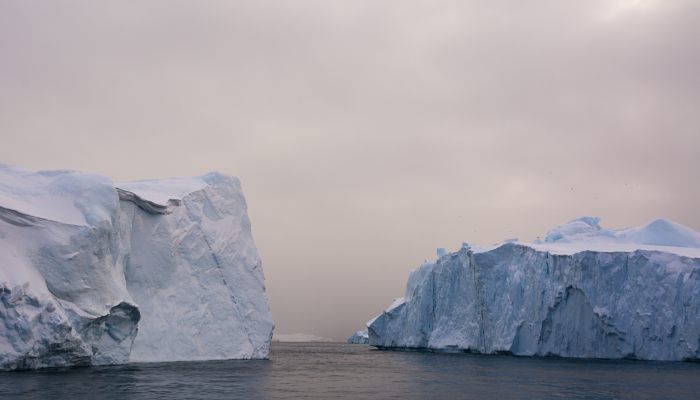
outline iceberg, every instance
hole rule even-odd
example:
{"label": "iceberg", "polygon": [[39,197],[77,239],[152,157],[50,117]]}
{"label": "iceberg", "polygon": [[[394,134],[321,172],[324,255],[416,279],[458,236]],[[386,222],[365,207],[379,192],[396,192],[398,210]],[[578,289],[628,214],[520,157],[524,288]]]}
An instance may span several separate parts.
{"label": "iceberg", "polygon": [[368,324],[369,344],[381,349],[419,349],[527,356],[553,356],[583,358],[623,358],[653,360],[700,360],[700,233],[669,220],[658,219],[642,227],[620,230],[603,229],[598,218],[583,217],[551,230],[544,241],[533,244],[511,241],[489,249],[465,245],[458,251],[446,254],[442,250],[437,260],[425,263],[410,273],[404,295]]}
{"label": "iceberg", "polygon": [[359,330],[359,331],[347,338],[347,343],[352,344],[368,344],[369,342],[368,331],[369,330],[365,329],[363,330]]}
{"label": "iceberg", "polygon": [[68,171],[29,171],[0,164],[0,369],[8,370],[66,366],[114,364],[132,361],[144,362],[267,357],[273,328],[266,296],[261,262],[252,238],[245,200],[236,178],[214,173],[194,178],[178,178],[115,184],[104,176]]}

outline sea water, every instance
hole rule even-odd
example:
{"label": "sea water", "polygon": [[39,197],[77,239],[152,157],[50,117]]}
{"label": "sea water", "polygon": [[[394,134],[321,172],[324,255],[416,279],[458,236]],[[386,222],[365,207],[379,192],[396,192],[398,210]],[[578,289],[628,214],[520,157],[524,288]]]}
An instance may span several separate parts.
{"label": "sea water", "polygon": [[560,359],[464,354],[444,354],[374,350],[367,346],[338,343],[273,343],[269,360],[182,362],[75,368],[22,372],[0,372],[0,399],[233,399],[237,398],[284,399],[562,399],[700,399],[700,363]]}

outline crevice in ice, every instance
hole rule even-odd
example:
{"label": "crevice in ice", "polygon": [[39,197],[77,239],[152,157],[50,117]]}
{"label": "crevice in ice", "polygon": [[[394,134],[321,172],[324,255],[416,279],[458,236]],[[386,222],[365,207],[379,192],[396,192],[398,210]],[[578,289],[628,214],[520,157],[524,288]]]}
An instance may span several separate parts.
{"label": "crevice in ice", "polygon": [[93,356],[93,363],[98,365],[123,363],[128,361],[132,346],[138,331],[138,323],[141,317],[139,309],[134,305],[122,301],[118,305],[111,307],[108,314],[97,318],[91,321],[83,328],[81,333],[85,341],[91,345]]}
{"label": "crevice in ice", "polygon": [[13,209],[0,206],[0,220],[4,221],[11,225],[19,227],[29,227],[46,222],[53,223],[59,223],[65,225],[78,227],[79,225],[55,221],[31,215],[29,215]]}
{"label": "crevice in ice", "polygon": [[[234,288],[227,281],[221,264],[206,234],[199,224],[194,226],[201,232],[202,241],[203,240],[212,257],[214,264],[219,272],[222,282],[229,290],[233,311],[237,315],[238,319],[242,321],[246,319],[241,315],[241,311],[238,306],[238,303],[234,294],[235,293]],[[254,348],[254,340],[247,325],[243,324],[242,328],[245,333],[251,348]],[[201,218],[192,213],[189,207],[185,207],[191,219],[195,221]],[[215,211],[214,207],[210,206],[208,197],[205,194],[205,203],[203,207],[204,209],[208,204],[212,211]]]}
{"label": "crevice in ice", "polygon": [[172,206],[181,206],[181,200],[173,199],[168,200],[168,204],[166,205],[159,204],[142,198],[135,193],[119,188],[115,188],[119,196],[119,200],[131,202],[138,206],[142,210],[150,214],[168,214],[172,213]]}
{"label": "crevice in ice", "polygon": [[[551,355],[569,357],[602,357],[617,354],[623,356],[615,346],[619,340],[617,332],[597,315],[583,291],[572,286],[568,286],[565,291],[557,296],[554,306],[550,308],[546,317],[542,322],[541,331],[537,345],[537,353],[543,355]],[[635,357],[633,353],[624,356]]]}
{"label": "crevice in ice", "polygon": [[479,329],[477,341],[477,348],[479,351],[488,352],[489,350],[486,344],[487,314],[487,310],[485,302],[483,285],[478,266],[473,256],[473,253],[469,252],[468,265],[472,268],[470,268],[472,275],[472,281],[474,282],[475,298],[477,303],[479,322]]}

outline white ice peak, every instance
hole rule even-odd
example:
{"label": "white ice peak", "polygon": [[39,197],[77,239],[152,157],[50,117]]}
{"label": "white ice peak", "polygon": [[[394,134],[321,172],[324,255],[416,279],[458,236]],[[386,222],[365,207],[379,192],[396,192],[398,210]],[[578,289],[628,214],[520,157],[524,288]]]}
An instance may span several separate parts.
{"label": "white ice peak", "polygon": [[597,242],[659,246],[700,248],[700,233],[678,223],[665,219],[656,219],[645,225],[640,227],[618,230],[606,229],[600,226],[600,218],[594,217],[581,217],[553,229],[546,235],[545,242],[550,243],[585,243]]}

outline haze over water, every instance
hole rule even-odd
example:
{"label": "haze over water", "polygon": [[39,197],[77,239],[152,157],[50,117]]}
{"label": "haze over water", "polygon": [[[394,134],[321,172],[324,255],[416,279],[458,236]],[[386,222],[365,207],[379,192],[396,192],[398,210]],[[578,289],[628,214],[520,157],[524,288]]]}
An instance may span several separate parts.
{"label": "haze over water", "polygon": [[700,112],[700,2],[693,0],[490,1],[200,1],[98,2],[87,0],[27,1],[0,1],[0,161],[32,169],[65,168],[102,173],[118,181],[175,176],[192,176],[215,170],[240,177],[247,197],[255,240],[261,252],[273,316],[281,333],[305,333],[344,339],[403,293],[407,273],[442,246],[455,251],[463,241],[487,245],[510,237],[532,240],[554,226],[584,215],[600,216],[605,227],[618,228],[641,225],[662,216],[700,230],[700,160]]}

